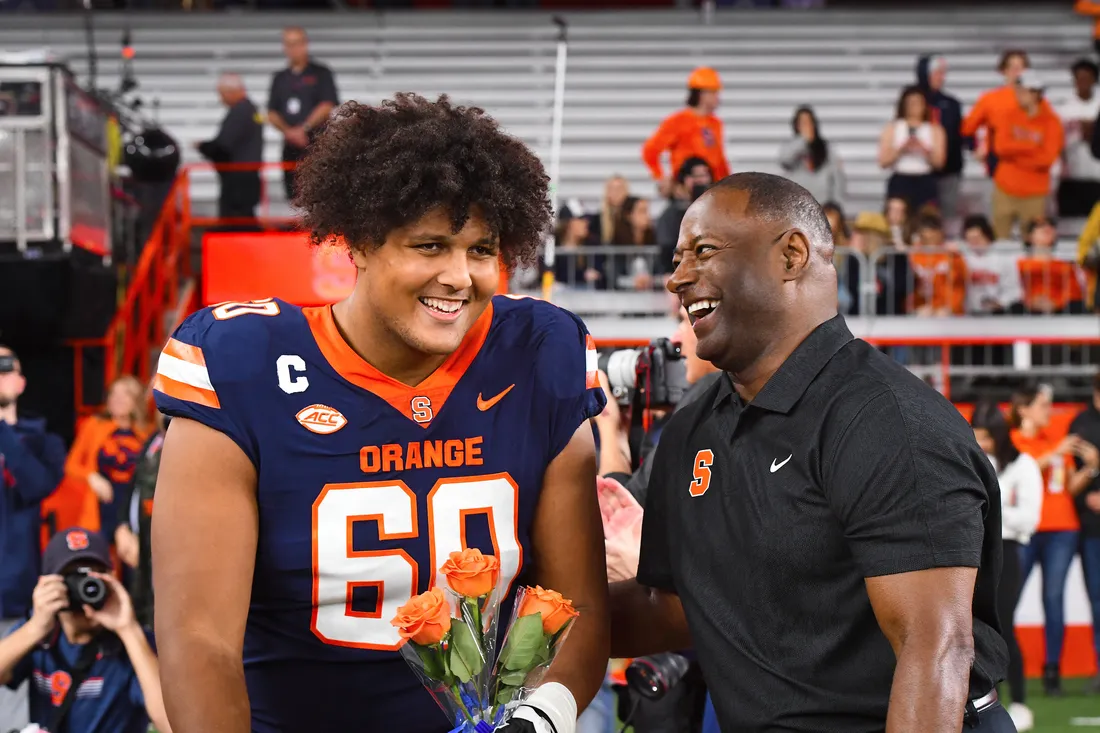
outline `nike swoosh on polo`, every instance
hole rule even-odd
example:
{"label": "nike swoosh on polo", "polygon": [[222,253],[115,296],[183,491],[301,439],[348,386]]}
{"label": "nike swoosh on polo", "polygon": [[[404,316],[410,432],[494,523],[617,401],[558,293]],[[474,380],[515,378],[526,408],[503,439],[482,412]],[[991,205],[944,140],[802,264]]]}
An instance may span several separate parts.
{"label": "nike swoosh on polo", "polygon": [[483,400],[481,393],[478,395],[476,404],[478,409],[481,411],[486,411],[490,409],[494,406],[516,386],[512,384],[495,396],[487,400]]}
{"label": "nike swoosh on polo", "polygon": [[781,462],[777,463],[774,458],[769,471],[773,474],[789,462],[793,456],[793,453]]}

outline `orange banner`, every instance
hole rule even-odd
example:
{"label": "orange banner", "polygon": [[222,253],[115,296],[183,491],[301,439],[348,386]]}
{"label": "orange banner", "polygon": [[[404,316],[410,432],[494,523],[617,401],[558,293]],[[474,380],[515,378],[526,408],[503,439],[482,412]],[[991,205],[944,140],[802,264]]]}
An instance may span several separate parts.
{"label": "orange banner", "polygon": [[230,301],[245,301],[275,297],[300,306],[306,306],[333,303],[347,296],[355,285],[356,271],[345,249],[329,247],[310,247],[306,234],[300,232],[278,233],[257,232],[253,233],[207,233],[203,239],[203,305]]}

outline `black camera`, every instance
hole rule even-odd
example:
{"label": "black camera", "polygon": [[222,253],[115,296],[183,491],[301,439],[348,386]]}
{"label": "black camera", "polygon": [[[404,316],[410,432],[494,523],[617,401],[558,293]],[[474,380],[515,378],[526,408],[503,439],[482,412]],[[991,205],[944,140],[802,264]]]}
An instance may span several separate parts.
{"label": "black camera", "polygon": [[634,659],[626,669],[625,676],[628,686],[639,694],[651,700],[658,700],[684,678],[690,666],[689,660],[680,654],[672,653],[664,653]]}
{"label": "black camera", "polygon": [[68,591],[69,605],[69,610],[77,610],[86,605],[95,610],[101,610],[106,602],[108,594],[106,583],[102,580],[91,575],[88,568],[81,567],[63,576]]}
{"label": "black camera", "polygon": [[686,366],[679,347],[666,338],[661,338],[642,348],[617,350],[600,354],[597,367],[607,374],[612,393],[620,405],[627,406],[633,402],[636,389],[644,407],[673,407],[679,402],[688,386],[686,379]]}

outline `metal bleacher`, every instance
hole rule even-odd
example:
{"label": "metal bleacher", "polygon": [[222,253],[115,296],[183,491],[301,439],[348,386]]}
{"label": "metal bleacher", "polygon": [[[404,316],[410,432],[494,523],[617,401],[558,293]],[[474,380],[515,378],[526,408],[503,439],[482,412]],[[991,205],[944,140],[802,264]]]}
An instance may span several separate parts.
{"label": "metal bleacher", "polygon": [[[796,105],[812,104],[849,177],[847,209],[879,208],[885,177],[875,161],[878,132],[891,115],[899,88],[913,80],[915,59],[920,53],[939,52],[950,57],[948,89],[969,106],[981,91],[1000,83],[994,68],[999,52],[1012,47],[1027,48],[1055,100],[1069,92],[1069,63],[1090,49],[1089,27],[1067,10],[853,12],[720,10],[709,25],[694,11],[571,13],[560,195],[594,204],[611,172],[626,175],[634,192],[649,196],[654,190],[639,157],[640,144],[666,114],[683,104],[685,78],[694,65],[709,64],[721,71],[725,86],[720,114],[726,124],[726,149],[734,170],[777,170],[776,149],[790,134],[790,118]],[[283,65],[279,31],[286,24],[302,24],[310,32],[313,54],[336,71],[341,98],[374,102],[403,89],[431,95],[446,92],[458,100],[483,106],[545,158],[549,156],[556,29],[545,12],[352,12],[300,15],[250,13],[96,14],[100,87],[117,87],[121,30],[131,27],[135,70],[147,106],[157,98],[161,123],[184,143],[186,162],[198,160],[190,144],[212,135],[223,113],[213,87],[222,70],[241,73],[256,103],[265,103],[271,73]],[[48,47],[68,58],[81,80],[88,78],[85,39],[80,16],[5,16],[0,27],[0,51]],[[214,202],[217,187],[212,175],[196,175],[191,196],[199,209]],[[265,158],[278,161],[281,142],[275,129],[268,128]],[[977,191],[981,168],[972,162],[966,167],[971,192]],[[272,199],[281,196],[281,186],[272,186]]]}

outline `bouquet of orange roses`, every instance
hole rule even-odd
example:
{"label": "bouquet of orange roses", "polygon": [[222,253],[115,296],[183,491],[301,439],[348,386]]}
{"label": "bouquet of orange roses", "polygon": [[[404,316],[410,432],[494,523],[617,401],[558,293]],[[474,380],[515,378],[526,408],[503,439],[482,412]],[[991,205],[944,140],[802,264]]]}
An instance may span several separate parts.
{"label": "bouquet of orange roses", "polygon": [[528,587],[517,590],[513,612],[498,652],[499,627],[498,612],[506,589],[499,586],[499,560],[474,548],[452,553],[441,568],[449,589],[434,588],[415,597],[399,609],[392,622],[404,641],[399,651],[455,726],[453,733],[488,733],[506,724],[512,713],[542,681],[578,614],[570,602],[555,591]]}

